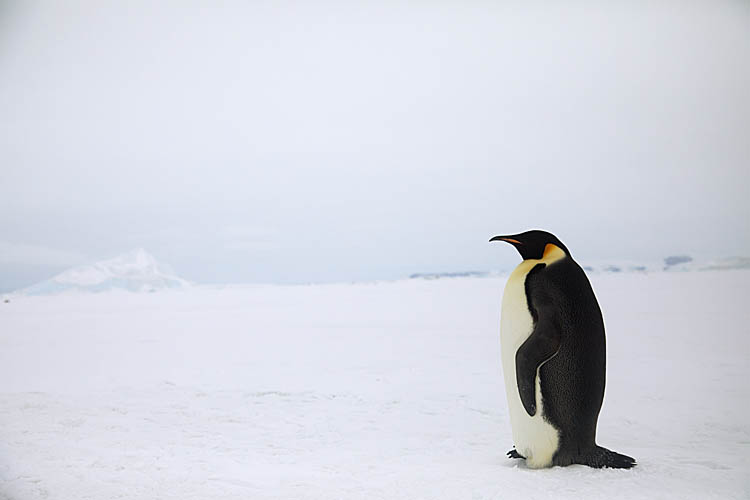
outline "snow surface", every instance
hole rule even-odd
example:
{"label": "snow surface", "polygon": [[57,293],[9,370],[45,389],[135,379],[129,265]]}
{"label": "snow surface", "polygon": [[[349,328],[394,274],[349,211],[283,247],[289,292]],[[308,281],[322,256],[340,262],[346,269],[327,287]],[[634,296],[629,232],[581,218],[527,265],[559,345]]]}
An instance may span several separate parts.
{"label": "snow surface", "polygon": [[190,286],[188,282],[172,274],[151,255],[143,249],[139,248],[111,259],[100,261],[90,265],[81,266],[70,269],[50,279],[18,291],[13,295],[47,295],[70,291],[85,292],[98,292],[116,290],[126,290],[134,292],[151,292],[168,288],[183,288]]}
{"label": "snow surface", "polygon": [[499,314],[504,277],[419,280],[354,285],[207,287],[147,294],[117,292],[16,298],[0,305],[0,498],[31,499],[491,499],[749,498],[750,490],[749,348],[750,344],[749,271],[709,271],[686,273],[604,273],[591,276],[608,328],[608,386],[599,426],[599,444],[638,459],[634,470],[596,470],[581,466],[534,471],[504,456],[512,445],[500,365]]}

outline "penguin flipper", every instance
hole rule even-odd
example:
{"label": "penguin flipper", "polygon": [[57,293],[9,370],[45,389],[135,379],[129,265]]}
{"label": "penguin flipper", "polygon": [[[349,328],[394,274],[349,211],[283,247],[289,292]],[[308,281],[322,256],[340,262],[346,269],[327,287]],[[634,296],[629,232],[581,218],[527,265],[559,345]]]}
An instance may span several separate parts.
{"label": "penguin flipper", "polygon": [[528,275],[526,283],[526,290],[529,308],[535,323],[532,332],[516,353],[516,378],[521,401],[529,416],[534,416],[536,412],[536,381],[537,371],[540,366],[557,354],[561,340],[561,332],[551,297],[533,280],[533,275],[545,268],[544,264],[538,264]]}
{"label": "penguin flipper", "polygon": [[538,368],[557,353],[560,345],[560,332],[551,321],[544,320],[540,318],[531,335],[521,346],[516,354],[516,377],[520,398],[529,416],[533,416],[536,412],[536,377]]}
{"label": "penguin flipper", "polygon": [[523,459],[527,458],[523,456],[518,453],[518,452],[514,447],[512,450],[508,451],[506,455],[510,458],[513,459]]}

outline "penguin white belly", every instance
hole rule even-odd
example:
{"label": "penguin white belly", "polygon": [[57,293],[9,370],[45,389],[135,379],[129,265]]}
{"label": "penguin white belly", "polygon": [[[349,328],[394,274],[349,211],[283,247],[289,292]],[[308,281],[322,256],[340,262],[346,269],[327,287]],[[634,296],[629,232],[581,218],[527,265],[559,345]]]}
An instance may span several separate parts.
{"label": "penguin white belly", "polygon": [[559,431],[543,418],[543,406],[541,395],[539,371],[536,376],[536,412],[533,417],[528,415],[521,401],[517,385],[515,360],[516,352],[533,331],[533,319],[529,310],[525,290],[525,281],[528,273],[538,262],[550,263],[560,257],[555,251],[555,255],[547,255],[541,260],[525,260],[515,269],[509,278],[504,291],[501,315],[501,351],[505,385],[514,444],[518,453],[526,458],[526,464],[533,469],[552,466],[552,460],[559,446]]}

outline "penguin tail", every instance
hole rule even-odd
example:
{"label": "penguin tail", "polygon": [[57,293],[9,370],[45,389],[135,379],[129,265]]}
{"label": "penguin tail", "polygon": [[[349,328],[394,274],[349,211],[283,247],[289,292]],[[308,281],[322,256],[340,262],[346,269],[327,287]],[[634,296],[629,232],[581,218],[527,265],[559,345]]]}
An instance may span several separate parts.
{"label": "penguin tail", "polygon": [[579,463],[595,468],[606,468],[629,469],[635,466],[636,462],[634,458],[615,452],[599,446],[595,446],[589,453],[580,458]]}

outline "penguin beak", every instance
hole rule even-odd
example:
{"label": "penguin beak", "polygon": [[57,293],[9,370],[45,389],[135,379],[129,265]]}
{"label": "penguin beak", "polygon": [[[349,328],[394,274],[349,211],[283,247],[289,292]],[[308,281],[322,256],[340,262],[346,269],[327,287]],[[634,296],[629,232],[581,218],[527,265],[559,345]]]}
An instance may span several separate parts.
{"label": "penguin beak", "polygon": [[495,241],[503,241],[516,245],[522,245],[523,243],[515,239],[508,236],[494,236],[489,240],[490,242]]}

